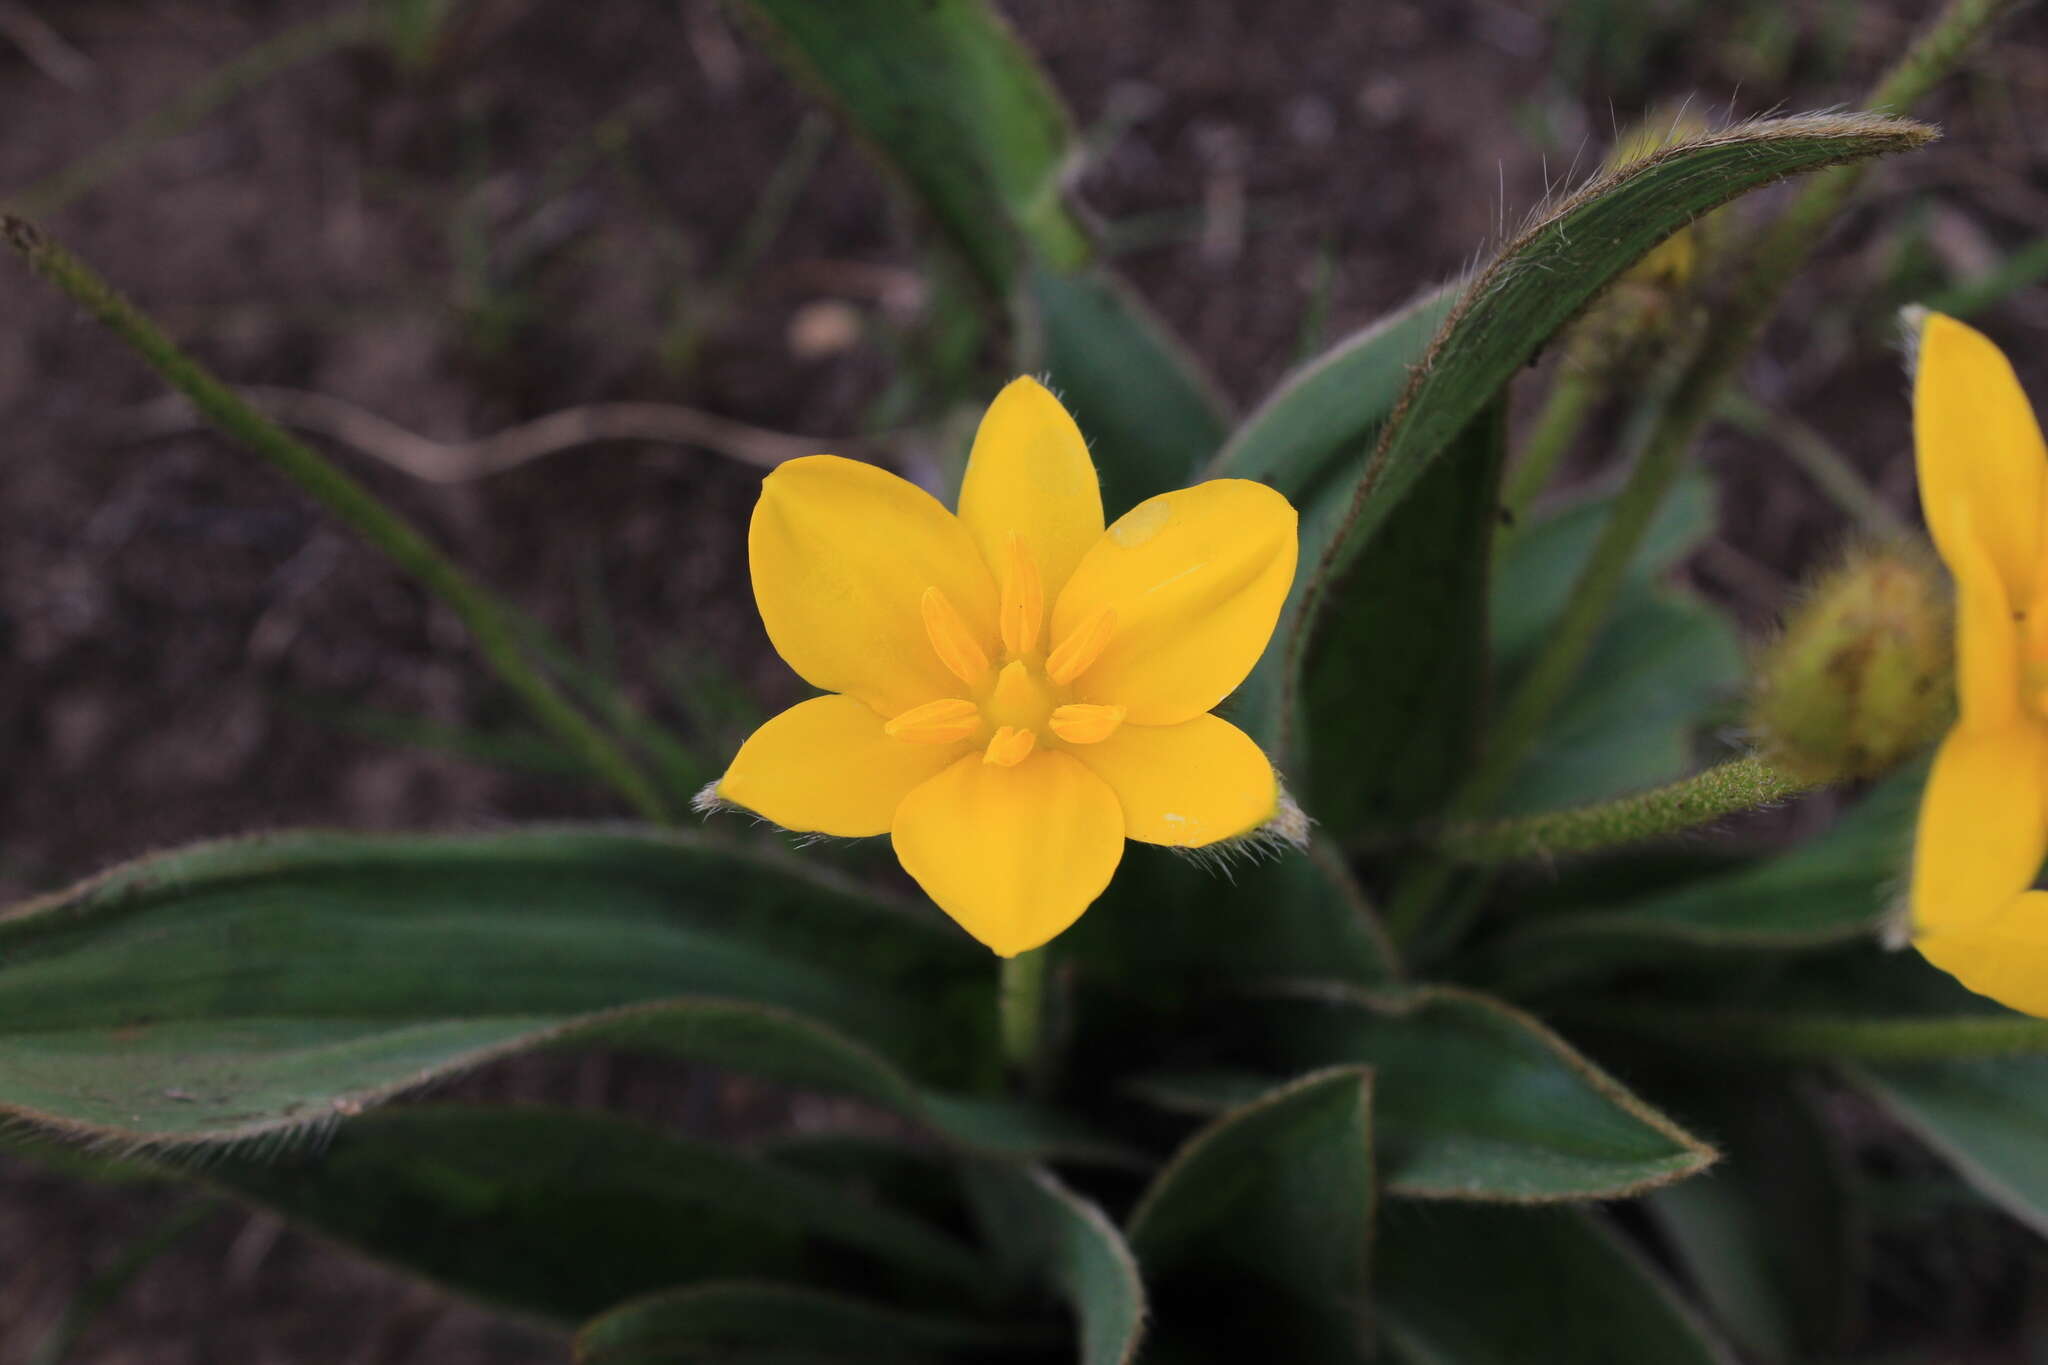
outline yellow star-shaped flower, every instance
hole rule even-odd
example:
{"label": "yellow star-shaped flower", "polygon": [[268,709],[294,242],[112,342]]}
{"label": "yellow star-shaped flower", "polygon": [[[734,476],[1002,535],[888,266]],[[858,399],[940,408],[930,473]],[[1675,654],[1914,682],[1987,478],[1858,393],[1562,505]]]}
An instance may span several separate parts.
{"label": "yellow star-shaped flower", "polygon": [[829,694],[790,708],[755,731],[708,794],[792,830],[853,837],[890,834],[899,861],[941,908],[1005,958],[1039,946],[1069,926],[1107,886],[1128,839],[1191,849],[1246,835],[1274,820],[1282,800],[1270,761],[1244,732],[1209,712],[1242,682],[1265,649],[1297,567],[1296,513],[1282,496],[1260,483],[1221,479],[1148,499],[1106,529],[1096,473],[1079,430],[1056,398],[1034,379],[1008,384],[986,413],[972,448],[956,516],[918,487],[877,467],[824,454],[786,462],[767,477],[749,531],[754,596],[772,645],[801,677]]}
{"label": "yellow star-shaped flower", "polygon": [[2032,890],[2048,847],[2048,521],[2048,452],[2031,408],[2007,359],[1989,339],[1950,317],[1929,313],[1922,328],[1913,402],[1918,471],[1923,508],[1933,539],[1955,580],[1958,722],[1939,749],[1921,804],[1910,893],[1914,942],[1927,959],[1976,991],[2031,1014],[2048,1016],[2048,893]]}

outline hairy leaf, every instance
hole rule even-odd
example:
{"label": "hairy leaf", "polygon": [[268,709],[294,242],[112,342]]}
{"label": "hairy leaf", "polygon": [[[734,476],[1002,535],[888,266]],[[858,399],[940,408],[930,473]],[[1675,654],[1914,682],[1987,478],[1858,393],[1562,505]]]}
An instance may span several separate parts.
{"label": "hairy leaf", "polygon": [[1002,1358],[1045,1345],[1031,1329],[905,1311],[841,1294],[766,1282],[726,1281],[667,1291],[627,1303],[586,1324],[576,1337],[576,1365],[825,1365],[829,1362],[875,1362],[880,1365],[920,1365]]}
{"label": "hairy leaf", "polygon": [[993,977],[986,955],[946,928],[785,860],[746,853],[692,836],[636,831],[554,829],[462,838],[293,835],[207,845],[141,860],[0,919],[0,1112],[87,1136],[132,1143],[225,1142],[308,1129],[404,1089],[513,1051],[573,1042],[619,1044],[758,1071],[788,1083],[852,1092],[929,1122],[967,1145],[1031,1151],[1069,1126],[1002,1103],[932,1094],[923,1084],[977,1086],[994,1068]]}
{"label": "hairy leaf", "polygon": [[1202,1111],[1244,1102],[1272,1083],[1272,1076],[1347,1063],[1374,1070],[1377,1156],[1383,1187],[1391,1194],[1440,1199],[1527,1202],[1625,1196],[1696,1173],[1715,1159],[1715,1150],[1640,1099],[1527,1014],[1478,993],[1442,986],[1384,993],[1306,986],[1218,1015],[1229,1036],[1218,1040],[1213,1070],[1150,1076],[1134,1088],[1155,1102]]}
{"label": "hairy leaf", "polygon": [[1052,1289],[1068,1306],[1075,1317],[1080,1365],[1124,1365],[1136,1356],[1147,1314],[1146,1293],[1136,1263],[1121,1235],[1096,1205],[1074,1194],[1046,1170],[982,1161],[965,1167],[966,1187],[992,1254],[1001,1260],[1012,1283]]}
{"label": "hairy leaf", "polygon": [[1365,1067],[1340,1067],[1302,1077],[1218,1118],[1188,1140],[1144,1194],[1130,1218],[1128,1234],[1155,1302],[1154,1350],[1172,1359],[1180,1349],[1191,1358],[1334,1360],[1357,1357],[1367,1313],[1369,1258],[1375,1203],[1371,1121],[1371,1074]]}
{"label": "hairy leaf", "polygon": [[839,1284],[872,1281],[907,1293],[937,1292],[972,1301],[988,1270],[969,1245],[885,1204],[844,1193],[825,1180],[712,1144],[679,1139],[621,1118],[570,1111],[424,1106],[387,1110],[344,1125],[321,1148],[270,1159],[222,1154],[201,1167],[203,1179],[388,1262],[397,1262],[452,1287],[517,1310],[576,1321],[633,1295],[710,1278],[762,1276]]}
{"label": "hairy leaf", "polygon": [[1595,1215],[1570,1209],[1505,1209],[1389,1206],[1378,1249],[1380,1322],[1394,1358],[1409,1365],[1525,1365],[1534,1360],[1565,1362],[1656,1362],[1660,1365],[1733,1365],[1734,1357],[1705,1328],[1650,1265]]}

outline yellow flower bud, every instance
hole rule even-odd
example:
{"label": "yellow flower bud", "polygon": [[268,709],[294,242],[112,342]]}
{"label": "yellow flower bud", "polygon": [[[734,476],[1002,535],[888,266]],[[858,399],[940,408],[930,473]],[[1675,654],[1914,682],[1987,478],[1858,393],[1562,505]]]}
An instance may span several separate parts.
{"label": "yellow flower bud", "polygon": [[1877,776],[1904,761],[1938,738],[1955,714],[1951,607],[1939,569],[1930,557],[1909,547],[1885,546],[1852,551],[1841,564],[1819,576],[1787,616],[1782,634],[1758,655],[1750,722],[1766,758],[1794,778],[1819,783]]}

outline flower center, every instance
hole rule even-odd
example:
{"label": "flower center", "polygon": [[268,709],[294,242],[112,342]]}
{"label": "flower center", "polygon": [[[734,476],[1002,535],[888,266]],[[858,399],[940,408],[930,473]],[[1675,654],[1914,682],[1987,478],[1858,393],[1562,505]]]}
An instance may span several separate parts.
{"label": "flower center", "polygon": [[1107,739],[1122,723],[1125,707],[1069,702],[1070,686],[1098,659],[1116,632],[1116,612],[1105,606],[1078,625],[1048,653],[1038,651],[1047,613],[1043,585],[1036,563],[1019,535],[1011,534],[1007,541],[998,627],[1005,658],[998,666],[940,588],[927,588],[919,606],[933,652],[973,696],[938,699],[899,714],[884,725],[887,735],[909,743],[952,744],[970,740],[983,745],[983,761],[1000,766],[1016,766],[1043,744],[1052,747],[1093,744]]}

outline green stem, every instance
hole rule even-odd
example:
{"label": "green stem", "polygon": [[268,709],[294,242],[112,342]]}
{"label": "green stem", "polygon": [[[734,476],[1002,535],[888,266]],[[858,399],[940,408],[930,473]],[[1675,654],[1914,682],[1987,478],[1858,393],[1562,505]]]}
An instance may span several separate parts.
{"label": "green stem", "polygon": [[1048,949],[1040,948],[1003,960],[1000,972],[998,1004],[1001,1040],[1005,1059],[1012,1069],[1034,1083],[1045,1074],[1045,1003]]}
{"label": "green stem", "polygon": [[1753,756],[1726,762],[1681,781],[1605,803],[1511,819],[1453,825],[1435,840],[1438,850],[1461,862],[1484,864],[1551,857],[1623,846],[1687,830],[1732,815],[1776,803],[1814,789],[1814,785],[1795,779]]}
{"label": "green stem", "polygon": [[93,150],[19,193],[9,206],[27,215],[48,216],[120,171],[136,157],[167,138],[194,126],[238,95],[295,66],[372,35],[372,16],[364,6],[297,26],[234,57],[193,84],[165,106],[148,115]]}
{"label": "green stem", "polygon": [[[1684,467],[1684,459],[1756,343],[1791,277],[1803,266],[1826,227],[1864,175],[1863,168],[1848,165],[1815,176],[1765,234],[1748,268],[1737,273],[1744,287],[1712,319],[1650,433],[1596,545],[1544,647],[1501,713],[1484,761],[1451,813],[1464,816],[1480,813],[1498,797],[1548,717],[1576,679],[1654,517]],[[1868,97],[1872,106],[1897,111],[1916,102],[1955,65],[1968,45],[2018,0],[1952,0]]]}
{"label": "green stem", "polygon": [[1604,396],[1607,387],[1599,371],[1567,355],[1512,469],[1501,497],[1507,527],[1520,526],[1534,500],[1548,487],[1561,460],[1576,441],[1589,414]]}
{"label": "green stem", "polygon": [[114,332],[226,434],[252,449],[455,611],[501,679],[525,701],[538,720],[651,821],[667,821],[668,813],[660,794],[610,738],[564,698],[523,655],[516,616],[346,473],[270,421],[173,343],[146,315],[83,263],[33,225],[12,215],[0,215],[0,237],[42,275]]}

